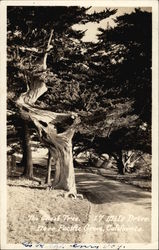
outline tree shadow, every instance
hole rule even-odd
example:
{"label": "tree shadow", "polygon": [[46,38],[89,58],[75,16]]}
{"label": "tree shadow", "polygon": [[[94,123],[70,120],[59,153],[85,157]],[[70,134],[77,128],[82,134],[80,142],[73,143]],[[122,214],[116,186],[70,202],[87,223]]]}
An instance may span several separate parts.
{"label": "tree shadow", "polygon": [[[16,169],[15,167],[7,177],[7,179],[14,180],[22,178],[27,179],[29,179],[23,175],[23,174],[24,167],[19,165],[21,164],[16,164]],[[47,174],[47,167],[45,165],[35,164],[37,163],[33,164],[33,173],[36,178],[40,178],[42,179],[46,178]],[[55,168],[52,168],[51,173],[51,177],[53,178],[55,174]]]}
{"label": "tree shadow", "polygon": [[96,204],[100,204],[114,202],[122,203],[122,202],[127,203],[144,204],[145,202],[146,206],[151,206],[151,193],[143,191],[139,188],[135,187],[131,185],[112,180],[106,179],[101,176],[89,173],[85,173],[83,174],[77,173],[76,176],[77,189],[79,193],[81,193],[85,196],[86,196],[89,201]]}
{"label": "tree shadow", "polygon": [[[144,205],[150,208],[151,206],[151,193],[143,191],[142,189],[129,184],[122,183],[118,181],[114,180],[92,173],[83,172],[77,170],[75,175],[77,188],[77,192],[82,195],[91,202],[95,204],[100,204],[114,202],[120,203],[124,202],[131,203],[135,203],[139,205]],[[45,190],[48,188],[44,185],[37,185],[30,182],[25,184],[25,177],[21,176],[22,171],[18,171],[13,173],[15,174],[7,179],[14,180],[19,179],[19,184],[18,182],[8,183],[8,186],[13,186],[34,189],[41,190]],[[42,182],[44,183],[46,175],[46,167],[34,164],[34,171],[35,177],[41,178]],[[54,176],[54,169],[52,172],[52,179]],[[22,180],[24,177],[24,184],[22,184]]]}
{"label": "tree shadow", "polygon": [[30,185],[16,184],[8,184],[8,186],[13,187],[21,187],[25,188],[34,189],[46,190],[46,187],[42,186],[36,186]]}

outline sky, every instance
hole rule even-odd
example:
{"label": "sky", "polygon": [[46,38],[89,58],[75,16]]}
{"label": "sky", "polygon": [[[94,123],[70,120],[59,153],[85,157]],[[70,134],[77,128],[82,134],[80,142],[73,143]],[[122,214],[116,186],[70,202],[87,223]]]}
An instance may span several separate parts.
{"label": "sky", "polygon": [[[110,17],[103,20],[99,23],[92,23],[90,22],[84,25],[85,24],[78,25],[74,25],[73,28],[77,30],[88,30],[85,32],[85,36],[82,39],[82,41],[87,42],[98,42],[97,37],[96,35],[100,33],[98,30],[99,26],[100,27],[105,29],[109,22],[109,26],[114,27],[115,23],[113,20],[116,17],[122,15],[126,13],[130,13],[136,8],[132,7],[119,7],[116,14],[115,14]],[[98,12],[102,11],[107,7],[91,7],[88,11],[87,13],[90,14],[94,12],[94,11]],[[142,7],[141,10],[145,10],[146,11],[151,12],[151,8],[149,7]]]}

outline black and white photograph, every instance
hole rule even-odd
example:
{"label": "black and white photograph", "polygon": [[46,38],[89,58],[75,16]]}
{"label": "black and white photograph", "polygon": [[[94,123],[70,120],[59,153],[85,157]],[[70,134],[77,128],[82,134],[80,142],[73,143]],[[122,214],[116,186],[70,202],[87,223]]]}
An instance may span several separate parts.
{"label": "black and white photograph", "polygon": [[[158,28],[157,11],[158,5],[157,1],[136,1],[130,1],[130,5],[121,1],[98,2],[94,1],[85,4],[79,1],[70,2],[46,1],[1,1],[2,13],[1,20],[2,41],[1,46],[1,74],[2,78],[1,87],[1,108],[5,130],[2,137],[1,154],[4,158],[2,162],[1,205],[3,213],[1,213],[1,243],[2,249],[152,249],[158,249],[157,227],[158,203],[157,197],[158,191],[158,126],[158,77],[157,66],[158,42],[156,46]],[[2,108],[2,100],[6,102]]]}

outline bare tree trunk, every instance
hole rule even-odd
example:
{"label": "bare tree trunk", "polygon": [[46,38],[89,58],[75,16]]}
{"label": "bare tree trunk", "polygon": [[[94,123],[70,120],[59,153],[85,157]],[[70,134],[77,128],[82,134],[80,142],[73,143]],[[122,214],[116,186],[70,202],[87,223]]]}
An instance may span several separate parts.
{"label": "bare tree trunk", "polygon": [[122,175],[126,174],[125,173],[125,167],[123,163],[122,154],[122,150],[120,150],[113,154],[113,155],[115,158],[117,162],[118,173]]}
{"label": "bare tree trunk", "polygon": [[[21,115],[25,120],[32,121],[37,129],[40,138],[43,143],[47,146],[50,153],[48,161],[48,175],[46,180],[49,184],[51,175],[51,160],[54,154],[55,154],[57,160],[55,177],[53,182],[54,188],[59,188],[65,190],[70,194],[76,196],[77,192],[76,190],[74,170],[73,164],[72,145],[72,138],[74,134],[75,127],[80,121],[75,113],[71,113],[67,114],[63,113],[57,113],[45,110],[39,109],[36,107],[34,105],[38,98],[42,95],[47,91],[47,87],[43,79],[40,75],[35,73],[36,74],[32,76],[32,80],[31,84],[28,84],[26,92],[21,94],[21,95],[17,101],[17,105],[19,108]],[[48,52],[53,34],[53,30],[51,30],[50,36],[47,47],[46,54],[45,52],[42,68],[44,70],[46,70],[47,66],[46,64]],[[58,129],[56,124],[61,124],[62,127],[64,124],[64,132],[58,134]],[[28,133],[27,135],[26,133],[25,142],[29,143]],[[25,144],[26,151],[29,155],[29,148],[26,148]],[[41,72],[41,74],[45,74],[45,72]],[[67,128],[65,128],[66,123],[67,124]]]}
{"label": "bare tree trunk", "polygon": [[57,133],[55,129],[52,125],[48,124],[48,126],[42,127],[41,123],[37,121],[35,123],[40,132],[42,128],[42,132],[38,133],[41,134],[41,140],[48,146],[49,144],[49,150],[48,171],[47,182],[49,185],[50,181],[51,161],[53,157],[56,161],[56,166],[54,180],[52,184],[52,187],[56,189],[62,189],[75,196],[77,192],[76,190],[75,179],[74,169],[73,165],[72,144],[72,138],[74,133],[74,129],[73,126],[71,127],[66,131],[62,133],[58,134]]}
{"label": "bare tree trunk", "polygon": [[55,145],[57,152],[58,155],[57,168],[60,168],[60,171],[57,172],[56,177],[56,182],[55,188],[57,188],[65,190],[74,194],[76,194],[75,178],[74,171],[73,163],[72,148],[72,138],[74,131],[72,131],[72,134],[68,133],[64,133],[66,134],[62,136],[60,134],[58,137],[58,141],[55,142]]}
{"label": "bare tree trunk", "polygon": [[33,178],[33,170],[32,155],[30,143],[30,138],[29,129],[26,121],[23,121],[23,125],[22,132],[23,130],[22,141],[23,157],[22,161],[24,168],[24,170],[23,175],[24,175],[31,178],[32,176]]}
{"label": "bare tree trunk", "polygon": [[119,158],[117,162],[117,165],[119,174],[124,175],[125,173],[125,168],[123,163],[121,159]]}
{"label": "bare tree trunk", "polygon": [[51,184],[51,176],[52,162],[53,156],[50,151],[49,149],[48,155],[47,170],[47,174],[45,183],[48,184],[49,187]]}
{"label": "bare tree trunk", "polygon": [[55,171],[54,180],[52,184],[52,188],[55,188],[59,182],[60,178],[60,163],[59,159],[57,159],[55,167]]}

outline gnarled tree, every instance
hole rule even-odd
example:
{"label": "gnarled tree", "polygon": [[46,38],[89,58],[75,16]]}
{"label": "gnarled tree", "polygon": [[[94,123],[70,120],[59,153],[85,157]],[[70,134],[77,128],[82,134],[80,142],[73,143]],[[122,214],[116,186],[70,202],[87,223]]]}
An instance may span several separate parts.
{"label": "gnarled tree", "polygon": [[[26,121],[32,121],[37,129],[41,140],[47,146],[49,150],[48,171],[48,176],[47,181],[50,185],[51,157],[56,157],[57,161],[56,167],[56,171],[54,183],[54,187],[63,189],[76,195],[76,191],[74,171],[73,165],[72,148],[72,139],[74,132],[74,126],[78,117],[74,113],[70,114],[58,113],[40,109],[34,105],[37,99],[47,91],[46,85],[43,79],[44,75],[46,74],[47,66],[46,62],[51,40],[52,39],[53,31],[51,30],[49,41],[43,58],[42,65],[38,64],[37,70],[32,77],[32,81],[29,86],[27,83],[27,91],[24,93],[22,93],[16,102],[18,108],[19,108],[22,119]],[[58,131],[58,124],[69,125],[66,131],[63,125],[63,130]],[[40,69],[41,72],[39,72],[39,65]]]}
{"label": "gnarled tree", "polygon": [[[89,8],[71,7],[8,7],[8,58],[15,50],[14,54],[9,62],[13,70],[13,64],[17,71],[18,62],[23,68],[27,77],[23,82],[23,86],[26,81],[27,87],[27,91],[21,94],[16,103],[21,115],[21,117],[26,126],[25,132],[27,132],[26,136],[23,135],[24,143],[24,150],[28,149],[26,156],[23,150],[23,159],[25,163],[27,175],[32,178],[32,165],[31,161],[25,161],[29,155],[31,160],[31,151],[29,151],[29,135],[27,131],[28,121],[32,122],[38,130],[41,139],[50,150],[50,158],[48,162],[49,169],[50,171],[51,160],[52,154],[56,155],[58,170],[56,171],[54,184],[58,187],[65,189],[73,193],[76,193],[72,159],[72,137],[74,133],[75,125],[79,121],[75,114],[70,112],[64,113],[57,113],[41,109],[39,103],[42,95],[47,92],[48,73],[51,73],[47,68],[47,60],[50,49],[51,49],[50,56],[51,62],[56,63],[59,59],[60,63],[62,59],[67,59],[70,44],[75,47],[73,51],[77,51],[77,43],[73,42],[72,38],[80,40],[84,34],[84,32],[76,31],[72,29],[72,25],[76,23],[85,23],[91,21],[99,22],[101,20],[108,17],[116,12],[116,10],[107,9],[100,13],[86,14]],[[63,44],[69,45],[66,49]],[[28,168],[28,162],[30,162],[30,167]],[[49,183],[49,174],[47,180]],[[40,58],[40,62],[36,60]],[[24,91],[24,87],[20,90]],[[73,76],[73,69],[71,73]],[[76,59],[74,59],[75,64]]]}

